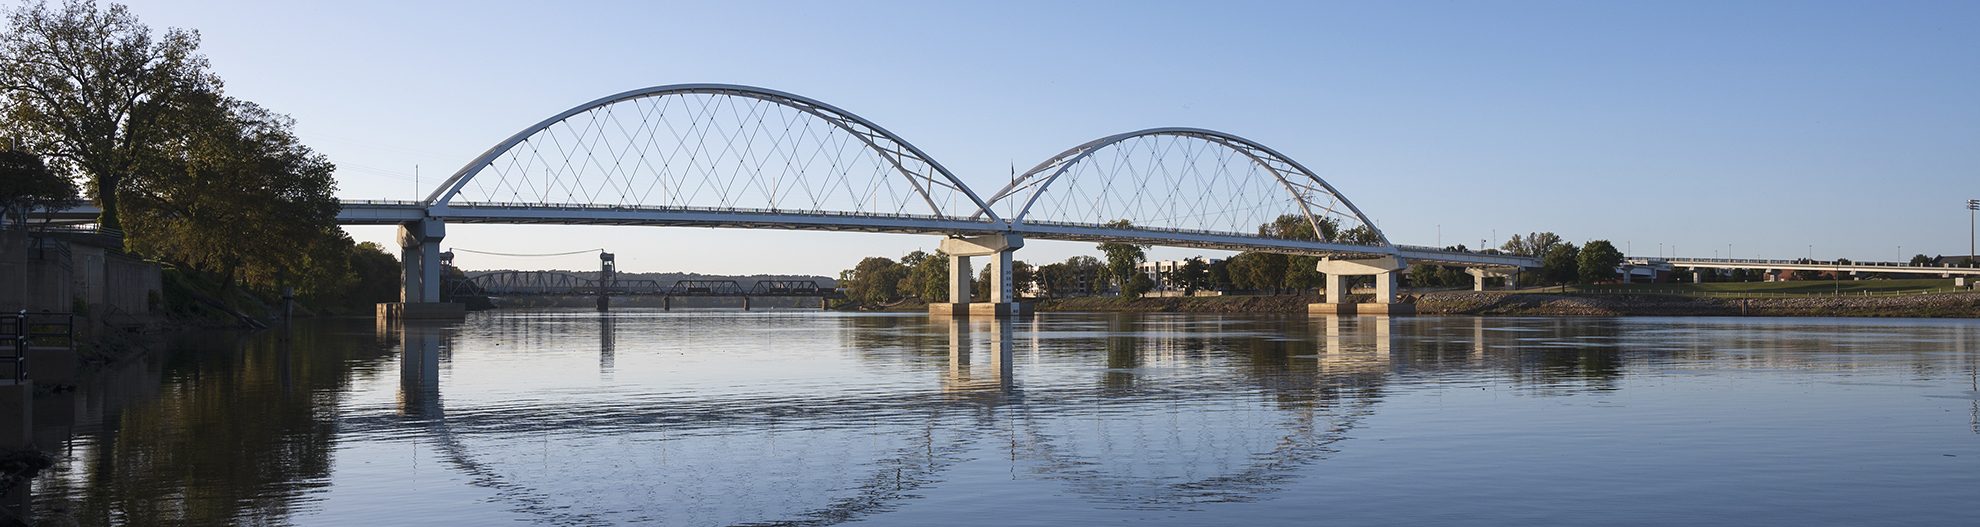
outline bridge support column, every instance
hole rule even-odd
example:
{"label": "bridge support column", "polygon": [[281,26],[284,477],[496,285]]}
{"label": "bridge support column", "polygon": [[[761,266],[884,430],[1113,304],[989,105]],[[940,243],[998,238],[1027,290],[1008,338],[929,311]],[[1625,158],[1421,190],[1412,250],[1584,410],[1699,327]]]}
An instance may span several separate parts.
{"label": "bridge support column", "polygon": [[1504,281],[1504,289],[1515,289],[1517,285],[1518,268],[1466,268],[1465,272],[1474,278],[1474,292],[1481,292],[1486,291],[1486,279],[1494,277],[1502,277]]}
{"label": "bridge support column", "polygon": [[[1335,259],[1322,259],[1317,265],[1317,270],[1325,275],[1327,303],[1308,305],[1308,314],[1383,314],[1402,315],[1414,313],[1414,305],[1397,303],[1397,286],[1400,272],[1408,267],[1401,259],[1392,255],[1378,258],[1353,260]],[[1351,304],[1345,302],[1348,287],[1346,276],[1374,276],[1376,281],[1375,294],[1372,302]]]}
{"label": "bridge support column", "polygon": [[[930,303],[930,315],[955,317],[976,316],[1002,316],[1020,314],[1023,308],[1016,298],[1011,275],[1013,264],[1012,253],[1023,246],[1023,237],[1013,234],[995,234],[973,237],[948,237],[941,242],[940,249],[950,256],[949,303]],[[989,257],[989,293],[983,302],[972,302],[971,273],[970,258],[979,256]]]}
{"label": "bridge support column", "polygon": [[399,225],[398,239],[401,249],[402,280],[401,303],[379,304],[377,313],[379,317],[391,320],[430,318],[460,318],[466,311],[459,303],[442,303],[440,298],[442,261],[440,245],[445,236],[445,225],[441,220],[431,217]]}
{"label": "bridge support column", "polygon": [[1696,284],[1705,283],[1707,274],[1702,270],[1693,268],[1692,273],[1692,283]]}

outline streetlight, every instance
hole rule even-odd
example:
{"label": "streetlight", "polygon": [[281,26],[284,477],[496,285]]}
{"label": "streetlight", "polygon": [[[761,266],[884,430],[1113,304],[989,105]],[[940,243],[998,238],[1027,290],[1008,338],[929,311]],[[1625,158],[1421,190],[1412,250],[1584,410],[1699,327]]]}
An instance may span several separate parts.
{"label": "streetlight", "polygon": [[1969,254],[1966,259],[1967,266],[1971,268],[1973,261],[1973,256],[1976,252],[1980,252],[1975,250],[1975,231],[1974,223],[1975,211],[1980,211],[1980,199],[1969,199],[1966,204],[1969,214]]}

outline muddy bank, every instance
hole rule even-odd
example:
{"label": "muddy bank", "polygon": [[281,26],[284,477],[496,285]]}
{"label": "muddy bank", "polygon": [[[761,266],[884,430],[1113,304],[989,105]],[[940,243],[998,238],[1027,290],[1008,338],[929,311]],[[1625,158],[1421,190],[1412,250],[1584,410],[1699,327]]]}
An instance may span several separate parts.
{"label": "muddy bank", "polygon": [[[1980,318],[1980,293],[1962,293],[1860,297],[1838,296],[1820,297],[1731,299],[1659,295],[1587,295],[1538,293],[1468,292],[1438,292],[1404,296],[1403,301],[1415,304],[1419,314],[1510,316],[1743,316],[1884,317]],[[1321,302],[1318,295],[1286,295],[1132,299],[1107,297],[1048,299],[1034,305],[1036,311],[1169,312],[1226,313],[1304,313],[1307,304]]]}

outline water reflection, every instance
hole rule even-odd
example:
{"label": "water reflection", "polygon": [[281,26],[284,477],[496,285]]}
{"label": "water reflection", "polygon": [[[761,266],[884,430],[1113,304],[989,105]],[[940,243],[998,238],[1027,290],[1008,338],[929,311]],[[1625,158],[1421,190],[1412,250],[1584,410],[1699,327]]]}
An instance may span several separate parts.
{"label": "water reflection", "polygon": [[[946,326],[948,338],[948,375],[944,379],[944,390],[950,392],[982,393],[997,396],[1006,396],[1012,393],[1012,353],[1014,345],[1014,321],[1008,318],[995,320],[947,318],[932,321]],[[978,337],[982,337],[988,342],[979,342]],[[1002,402],[1000,397],[989,400]]]}
{"label": "water reflection", "polygon": [[[167,524],[390,524],[405,495],[419,494],[426,510],[463,522],[598,525],[619,523],[818,525],[860,520],[911,524],[941,521],[926,511],[968,506],[987,487],[1066,516],[1194,524],[1218,519],[1191,515],[1243,501],[1282,511],[1314,501],[1313,482],[1390,477],[1338,457],[1391,452],[1376,442],[1399,427],[1426,426],[1417,436],[1465,435],[1471,427],[1523,427],[1554,434],[1587,433],[1542,417],[1494,413],[1506,394],[1547,401],[1602,400],[1621,392],[1649,393],[1703,374],[1745,381],[1706,384],[1726,390],[1837,373],[1848,387],[1934,391],[1922,395],[1962,399],[1944,415],[1964,438],[1980,433],[1980,374],[1968,345],[1977,327],[1968,323],[1863,321],[1532,319],[1057,314],[1002,320],[774,313],[510,312],[477,315],[462,326],[299,325],[287,339],[268,334],[183,343],[183,352],[152,359],[65,399],[48,399],[66,425],[36,432],[62,448],[63,464],[36,489],[37,514],[94,526],[142,516]],[[1673,430],[1734,444],[1751,439],[1696,425]],[[114,404],[76,402],[137,387]],[[1460,415],[1425,412],[1445,405],[1466,408]],[[1602,463],[1595,451],[1562,455]],[[406,460],[439,459],[435,470]]]}

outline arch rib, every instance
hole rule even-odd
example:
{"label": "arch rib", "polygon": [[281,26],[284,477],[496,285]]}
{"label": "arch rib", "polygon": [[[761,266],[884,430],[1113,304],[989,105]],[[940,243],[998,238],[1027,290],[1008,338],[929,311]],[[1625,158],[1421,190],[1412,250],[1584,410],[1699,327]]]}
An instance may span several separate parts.
{"label": "arch rib", "polygon": [[[924,163],[946,180],[948,185],[968,197],[977,210],[970,218],[987,216],[994,221],[1001,221],[987,203],[945,167],[917,147],[872,121],[818,100],[785,92],[752,86],[729,84],[697,83],[657,86],[627,91],[593,100],[555,115],[520,131],[492,147],[465,165],[436,188],[423,202],[429,210],[444,209],[466,184],[501,155],[551,126],[582,113],[629,100],[677,94],[715,94],[747,97],[788,107],[817,117],[847,132],[858,139],[900,173],[931,208],[936,217],[947,217],[921,178],[935,183],[935,174],[919,174],[908,168],[902,158],[909,158]],[[882,146],[882,141],[895,147]]]}
{"label": "arch rib", "polygon": [[[1292,195],[1315,232],[1320,232],[1318,219],[1310,208],[1314,206],[1299,189],[1311,187],[1288,177],[1288,169],[1307,179],[1338,200],[1354,218],[1373,233],[1382,246],[1394,247],[1372,220],[1332,185],[1295,160],[1263,144],[1235,135],[1208,129],[1184,127],[1162,127],[1122,133],[1096,139],[1067,150],[1044,161],[1022,174],[991,197],[989,204],[993,205],[1030,189],[1029,195],[1009,220],[1013,225],[1022,223],[1038,200],[1051,185],[1072,167],[1098,151],[1137,137],[1164,135],[1195,138],[1215,143],[1240,153],[1274,176],[1285,190]],[[1285,165],[1274,167],[1274,162]],[[1330,212],[1341,213],[1322,207]]]}

